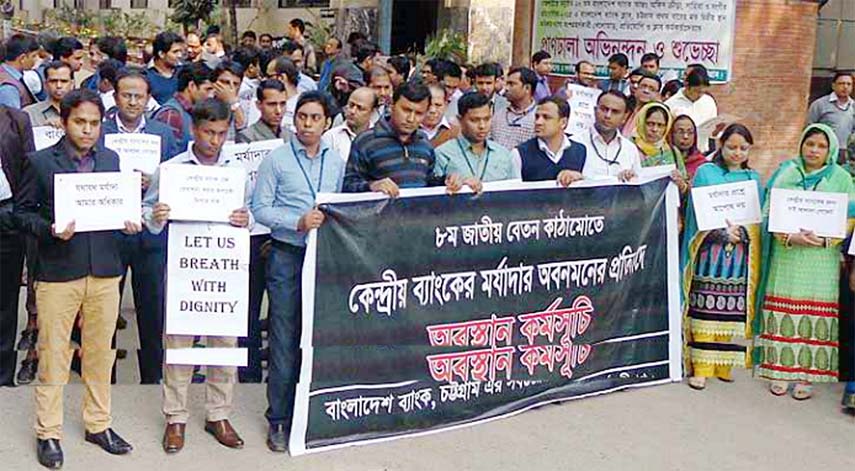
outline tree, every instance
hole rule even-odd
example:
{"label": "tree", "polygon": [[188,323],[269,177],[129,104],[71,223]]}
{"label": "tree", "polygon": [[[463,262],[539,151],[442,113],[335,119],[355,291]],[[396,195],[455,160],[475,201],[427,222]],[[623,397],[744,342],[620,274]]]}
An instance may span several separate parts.
{"label": "tree", "polygon": [[198,29],[201,21],[208,22],[211,12],[215,9],[216,0],[175,0],[173,15],[169,18],[174,22],[183,25],[185,35],[189,28]]}

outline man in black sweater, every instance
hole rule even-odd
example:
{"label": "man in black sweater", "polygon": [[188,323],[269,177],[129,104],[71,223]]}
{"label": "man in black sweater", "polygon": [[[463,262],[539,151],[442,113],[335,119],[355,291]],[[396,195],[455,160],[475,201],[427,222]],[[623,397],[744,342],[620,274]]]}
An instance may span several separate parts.
{"label": "man in black sweater", "polygon": [[[36,237],[39,244],[36,296],[39,334],[39,386],[35,388],[37,451],[39,462],[44,466],[55,469],[62,466],[63,456],[60,444],[63,416],[63,387],[68,381],[72,350],[70,346],[71,331],[78,312],[82,312],[82,367],[85,386],[83,417],[86,430],[85,439],[112,454],[126,454],[133,448],[111,429],[111,370],[116,356],[111,344],[119,308],[119,283],[122,267],[119,250],[123,235],[118,231],[103,231],[76,233],[73,220],[67,227],[54,227],[54,176],[64,173],[119,172],[119,159],[116,153],[98,145],[104,109],[98,94],[86,89],[71,92],[62,100],[60,114],[66,135],[55,145],[30,155],[26,158],[15,210],[23,229]],[[125,222],[124,234],[133,234],[141,231],[138,220]]]}

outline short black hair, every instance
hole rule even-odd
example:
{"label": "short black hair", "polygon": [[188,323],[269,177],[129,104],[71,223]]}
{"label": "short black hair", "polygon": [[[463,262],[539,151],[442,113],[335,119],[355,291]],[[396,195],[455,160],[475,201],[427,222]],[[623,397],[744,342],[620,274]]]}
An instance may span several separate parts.
{"label": "short black hair", "polygon": [[508,72],[508,76],[518,73],[520,74],[520,78],[523,85],[528,85],[530,88],[530,94],[533,95],[537,86],[538,80],[536,73],[531,69],[527,67],[514,67]]}
{"label": "short black hair", "polygon": [[44,76],[46,81],[49,76],[49,72],[52,70],[57,70],[63,68],[67,68],[71,72],[71,66],[64,62],[58,60],[54,60],[49,62],[44,69]]}
{"label": "short black hair", "polygon": [[126,42],[123,38],[116,36],[104,36],[97,39],[96,44],[98,48],[103,54],[124,64],[127,62],[127,56],[128,54]]}
{"label": "short black hair", "polygon": [[550,59],[552,58],[551,54],[543,50],[541,50],[537,52],[532,56],[532,65],[537,64],[543,61],[543,60]]}
{"label": "short black hair", "polygon": [[628,97],[624,94],[616,90],[609,90],[601,92],[597,99],[597,105],[599,105],[602,99],[606,96],[613,96],[622,100],[625,105],[625,111],[628,112],[632,109],[632,105]]}
{"label": "short black hair", "polygon": [[590,65],[593,67],[595,67],[592,63],[586,60],[580,60],[574,65],[574,69],[577,76],[581,73],[580,70],[582,65],[586,65],[584,64]]}
{"label": "short black hair", "polygon": [[264,97],[264,90],[274,90],[280,92],[286,91],[285,85],[279,80],[273,79],[266,79],[261,82],[257,88],[256,93],[256,97],[259,102],[263,101]]}
{"label": "short black hair", "polygon": [[332,40],[336,42],[337,46],[335,48],[339,50],[343,48],[343,44],[341,40],[337,37],[333,36],[328,39],[328,40]]}
{"label": "short black hair", "polygon": [[273,38],[272,35],[268,33],[263,33],[259,36],[259,40],[260,40],[266,37],[267,38],[269,38],[272,42]]}
{"label": "short black hair", "polygon": [[402,97],[403,97],[412,102],[421,102],[430,99],[431,93],[427,86],[420,80],[413,80],[409,81],[406,81],[396,88],[393,94],[393,102],[397,102]]}
{"label": "short black hair", "polygon": [[634,69],[629,73],[628,77],[640,76],[644,74],[645,71],[639,67]]}
{"label": "short black hair", "polygon": [[31,53],[39,50],[40,46],[38,42],[35,38],[21,34],[15,34],[5,41],[3,57],[5,61],[13,61],[22,55]]}
{"label": "short black hair", "polygon": [[656,81],[658,86],[658,90],[662,88],[662,82],[661,78],[657,75],[649,71],[642,69],[640,74],[641,78],[639,81],[639,84],[641,80],[648,79]]}
{"label": "short black hair", "polygon": [[246,31],[241,35],[241,39],[247,38],[251,38],[254,40],[258,39],[257,38],[255,31],[249,30],[247,31]]}
{"label": "short black hair", "polygon": [[325,92],[315,90],[313,91],[308,91],[301,94],[296,104],[294,113],[296,119],[296,115],[300,108],[309,103],[317,103],[321,105],[323,109],[325,118],[330,118],[330,100],[328,96]]}
{"label": "short black hair", "polygon": [[72,110],[84,103],[90,103],[94,105],[98,108],[101,118],[104,116],[104,106],[99,94],[96,92],[87,88],[71,90],[61,101],[60,106],[60,116],[62,122],[66,122],[71,114]]}
{"label": "short black hair", "polygon": [[55,59],[66,58],[71,57],[75,51],[84,49],[83,44],[76,38],[67,36],[59,39],[53,43],[52,53]]}
{"label": "short black hair", "polygon": [[180,68],[177,77],[177,91],[185,91],[191,82],[199,85],[212,80],[212,71],[204,62],[195,62]]}
{"label": "short black hair", "polygon": [[147,93],[151,94],[151,84],[145,71],[134,68],[125,67],[125,68],[120,69],[114,78],[113,85],[114,90],[118,93],[119,85],[123,79],[138,79],[143,81],[146,85]]}
{"label": "short black hair", "polygon": [[565,99],[558,96],[552,96],[543,98],[538,102],[538,106],[550,103],[555,104],[558,110],[559,118],[569,118],[571,109],[569,103]]}
{"label": "short black hair", "polygon": [[211,82],[216,81],[223,73],[228,72],[233,74],[242,80],[244,74],[244,70],[243,66],[239,63],[235,61],[231,60],[223,60],[216,66],[211,75]]}
{"label": "short black hair", "polygon": [[641,57],[640,64],[643,64],[647,62],[653,61],[657,62],[656,63],[658,67],[660,63],[660,56],[655,53],[649,52],[647,53],[646,53]]}
{"label": "short black hair", "polygon": [[300,44],[295,41],[289,41],[291,40],[285,42],[282,46],[282,51],[287,55],[291,55],[294,51],[298,50],[304,51],[304,47]]}
{"label": "short black hair", "polygon": [[451,77],[461,79],[463,75],[462,71],[459,65],[454,62],[450,61],[443,61],[438,74],[434,71],[440,81],[447,77]]}
{"label": "short black hair", "polygon": [[378,47],[374,44],[369,42],[365,42],[358,47],[354,56],[358,64],[360,64],[366,60],[367,58],[372,57],[378,52]]}
{"label": "short black hair", "polygon": [[207,98],[194,105],[191,112],[192,120],[194,126],[201,124],[202,122],[219,121],[229,121],[231,118],[231,111],[228,104],[216,98]]}
{"label": "short black hair", "polygon": [[439,73],[439,70],[442,66],[442,62],[444,62],[440,59],[432,58],[430,59],[426,60],[425,65],[430,67],[433,74],[436,75]]}
{"label": "short black hair", "polygon": [[295,18],[290,21],[289,24],[292,27],[297,28],[300,32],[302,35],[305,31],[305,22],[299,18]]}
{"label": "short black hair", "polygon": [[253,47],[238,47],[232,54],[232,60],[241,65],[245,72],[251,65],[259,65],[259,51]]}
{"label": "short black hair", "polygon": [[105,60],[98,66],[97,71],[98,75],[101,80],[107,80],[112,84],[114,83],[119,70],[124,69],[124,64],[116,59],[109,58]]}
{"label": "short black hair", "polygon": [[661,90],[662,95],[672,96],[678,92],[683,86],[682,82],[677,79],[672,79],[665,83]]}
{"label": "short black hair", "polygon": [[411,68],[409,59],[402,55],[397,55],[389,58],[388,63],[397,73],[405,78],[408,77]]}
{"label": "short black hair", "polygon": [[696,67],[692,68],[686,77],[686,86],[709,86],[710,84],[708,73],[705,67],[703,68]]}
{"label": "short black hair", "polygon": [[497,63],[483,63],[474,68],[474,77],[497,77],[501,76],[501,70]]}
{"label": "short black hair", "polygon": [[832,80],[832,83],[835,83],[839,78],[844,77],[848,77],[853,78],[853,73],[849,72],[845,72],[840,70],[834,72]]}
{"label": "short black hair", "polygon": [[458,111],[458,115],[463,118],[470,110],[484,107],[490,105],[490,100],[486,95],[473,91],[464,93],[457,101]]}
{"label": "short black hair", "polygon": [[296,86],[299,81],[299,70],[294,62],[289,58],[285,56],[279,56],[274,63],[274,69],[277,74],[285,75],[287,79],[292,85]]}
{"label": "short black hair", "polygon": [[625,54],[621,53],[616,53],[609,57],[608,64],[616,63],[618,65],[625,68],[629,66],[629,62],[628,58]]}
{"label": "short black hair", "polygon": [[272,48],[268,49],[262,49],[259,54],[258,59],[259,66],[261,73],[266,77],[269,64],[272,61],[278,56],[278,53]]}
{"label": "short black hair", "polygon": [[165,31],[157,34],[155,37],[152,45],[153,57],[155,58],[159,58],[160,53],[167,53],[172,47],[176,43],[180,44],[185,42],[184,38],[178,34],[170,31]]}

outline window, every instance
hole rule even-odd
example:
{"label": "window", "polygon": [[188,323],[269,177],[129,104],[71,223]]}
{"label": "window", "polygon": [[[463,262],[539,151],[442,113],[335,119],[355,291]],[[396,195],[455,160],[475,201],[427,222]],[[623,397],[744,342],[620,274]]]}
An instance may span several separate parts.
{"label": "window", "polygon": [[110,9],[112,8],[111,1],[112,0],[99,0],[99,9],[103,10]]}
{"label": "window", "polygon": [[236,9],[237,8],[252,8],[252,6],[253,0],[234,0]]}
{"label": "window", "polygon": [[278,0],[279,9],[280,8],[311,7],[315,7],[328,8],[330,4],[330,0]]}
{"label": "window", "polygon": [[148,8],[148,0],[131,0],[130,5],[131,9],[144,9]]}

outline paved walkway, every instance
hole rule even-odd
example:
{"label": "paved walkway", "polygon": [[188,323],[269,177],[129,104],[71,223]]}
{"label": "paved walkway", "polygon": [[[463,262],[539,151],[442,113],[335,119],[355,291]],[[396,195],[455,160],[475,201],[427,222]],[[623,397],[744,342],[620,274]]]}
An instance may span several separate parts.
{"label": "paved walkway", "polygon": [[[264,390],[262,385],[239,385],[234,424],[248,444],[244,450],[230,450],[219,445],[202,430],[202,387],[193,386],[194,418],[188,428],[188,442],[183,453],[167,457],[159,446],[162,430],[159,387],[122,385],[114,388],[115,429],[136,447],[131,456],[113,457],[84,442],[80,415],[81,385],[67,387],[65,436],[66,470],[262,470],[273,469],[334,471],[339,470],[394,471],[442,470],[598,470],[775,471],[852,470],[855,464],[855,419],[840,413],[837,404],[842,385],[818,386],[816,398],[805,402],[771,396],[760,382],[743,373],[734,385],[712,381],[705,392],[696,392],[681,384],[652,387],[548,406],[489,424],[426,436],[293,458],[268,452],[265,445]],[[3,418],[0,442],[0,470],[38,469],[32,432],[33,412],[31,387],[0,389],[0,414]]]}

